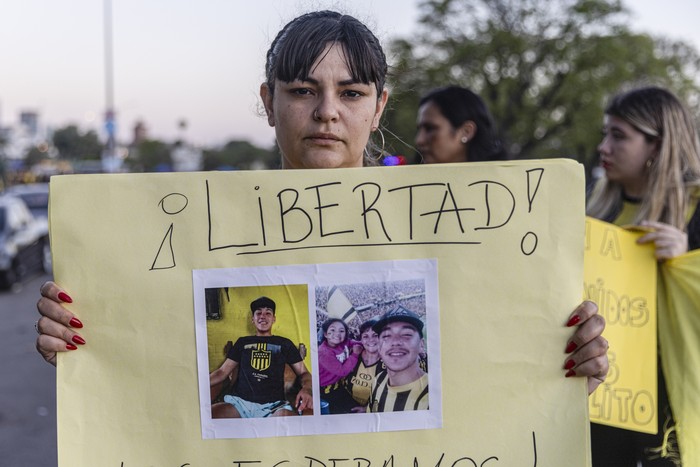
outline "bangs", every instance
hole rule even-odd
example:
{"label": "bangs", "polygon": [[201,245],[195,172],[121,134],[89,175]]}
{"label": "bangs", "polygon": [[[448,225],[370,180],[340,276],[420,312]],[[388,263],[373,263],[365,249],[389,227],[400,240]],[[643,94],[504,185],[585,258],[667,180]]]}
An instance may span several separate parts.
{"label": "bangs", "polygon": [[323,54],[329,44],[336,42],[342,45],[346,63],[351,77],[355,82],[366,84],[375,83],[379,95],[384,86],[384,78],[386,71],[372,59],[376,54],[364,38],[357,34],[356,27],[349,22],[355,18],[343,16],[337,19],[327,18],[299,31],[294,31],[294,35],[278,42],[278,46],[273,52],[278,58],[277,66],[272,71],[273,78],[286,82],[307,79],[311,74],[313,65]]}

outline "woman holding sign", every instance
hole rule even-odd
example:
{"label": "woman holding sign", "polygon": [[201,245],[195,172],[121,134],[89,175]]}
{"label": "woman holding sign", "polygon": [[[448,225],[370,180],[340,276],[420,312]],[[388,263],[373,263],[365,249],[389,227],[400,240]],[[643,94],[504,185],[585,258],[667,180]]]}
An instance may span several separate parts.
{"label": "woman holding sign", "polygon": [[[639,244],[653,244],[660,267],[659,312],[659,341],[661,360],[659,367],[659,433],[655,436],[592,424],[593,465],[608,466],[676,466],[669,458],[679,459],[672,409],[679,425],[678,435],[681,452],[694,453],[700,449],[700,433],[692,433],[687,429],[698,426],[697,414],[690,418],[693,409],[683,403],[699,407],[698,389],[694,393],[687,388],[697,387],[700,375],[686,363],[700,355],[696,350],[700,337],[692,331],[700,322],[686,320],[697,314],[697,306],[700,295],[691,296],[687,293],[692,287],[683,286],[683,293],[672,294],[669,287],[677,282],[673,271],[687,264],[691,269],[698,270],[700,256],[686,253],[700,248],[700,212],[697,208],[700,197],[700,148],[694,122],[688,111],[671,92],[657,87],[646,87],[615,96],[605,110],[603,139],[598,148],[605,175],[596,185],[588,202],[587,215],[622,226],[636,224],[650,231],[638,239]],[[668,297],[680,299],[683,295],[691,309],[676,305],[668,306]],[[698,465],[693,462],[683,457],[685,465]],[[685,340],[694,336],[693,343]]]}
{"label": "woman holding sign", "polygon": [[[377,131],[388,97],[385,81],[388,68],[383,50],[374,34],[363,24],[353,17],[330,11],[317,11],[300,16],[288,23],[278,34],[267,53],[266,80],[259,89],[270,126],[274,126],[282,157],[282,169],[360,167],[374,164],[379,157],[370,141],[371,132]],[[601,336],[605,323],[592,302],[584,302],[571,313],[567,325],[576,329],[567,343],[562,376],[587,376],[590,393],[604,380],[608,370],[607,341]],[[66,292],[53,282],[47,282],[41,288],[42,297],[36,305],[41,316],[37,324],[37,348],[45,360],[55,365],[57,352],[75,350],[86,343],[78,332],[82,325],[77,316],[61,305],[73,301]]]}

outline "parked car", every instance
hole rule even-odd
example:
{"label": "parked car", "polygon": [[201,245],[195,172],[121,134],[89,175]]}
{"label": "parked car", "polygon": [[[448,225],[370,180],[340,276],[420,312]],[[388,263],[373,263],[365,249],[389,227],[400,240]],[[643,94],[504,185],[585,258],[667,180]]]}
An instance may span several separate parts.
{"label": "parked car", "polygon": [[47,219],[48,217],[49,189],[49,183],[30,183],[11,186],[5,190],[4,194],[10,194],[21,198],[35,217]]}
{"label": "parked car", "polygon": [[8,288],[32,273],[41,271],[51,273],[51,257],[48,228],[48,223],[46,219],[34,217],[22,199],[13,195],[3,194],[0,198],[0,287]]}

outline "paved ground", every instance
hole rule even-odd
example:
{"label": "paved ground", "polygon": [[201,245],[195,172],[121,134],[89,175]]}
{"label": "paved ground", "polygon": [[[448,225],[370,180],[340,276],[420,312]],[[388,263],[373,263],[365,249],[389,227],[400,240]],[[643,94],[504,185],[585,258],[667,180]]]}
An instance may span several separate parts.
{"label": "paved ground", "polygon": [[35,349],[35,335],[34,324],[38,315],[35,308],[39,287],[50,276],[40,276],[27,281],[21,286],[10,291],[4,290],[0,291],[0,342],[2,342],[3,354],[0,358],[0,467],[57,467],[55,369],[43,361]]}

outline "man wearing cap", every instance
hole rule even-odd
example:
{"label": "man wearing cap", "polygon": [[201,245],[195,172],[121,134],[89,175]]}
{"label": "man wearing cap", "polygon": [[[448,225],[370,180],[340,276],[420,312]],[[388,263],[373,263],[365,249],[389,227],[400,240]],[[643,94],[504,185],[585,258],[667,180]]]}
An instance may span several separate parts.
{"label": "man wearing cap", "polygon": [[[272,335],[272,326],[276,320],[275,312],[276,304],[272,299],[262,296],[251,303],[252,322],[256,329],[256,335],[240,337],[228,352],[227,357],[222,366],[210,374],[210,386],[223,382],[237,368],[238,372],[234,385],[234,394],[223,397],[225,402],[212,405],[212,418],[257,418],[261,417],[294,415],[308,408],[312,408],[311,377],[296,346],[288,339],[280,336]],[[293,407],[285,400],[284,381],[284,365],[288,363],[302,382]]]}
{"label": "man wearing cap", "polygon": [[379,355],[387,370],[379,374],[374,381],[368,411],[373,412],[384,412],[418,410],[427,410],[429,401],[428,392],[428,374],[420,367],[420,354],[425,351],[423,336],[423,322],[415,313],[403,307],[399,307],[384,314],[374,326],[374,330],[379,336]]}

